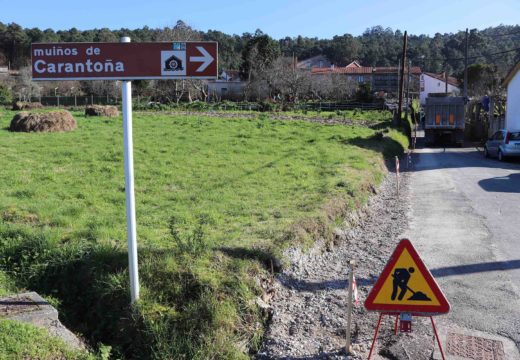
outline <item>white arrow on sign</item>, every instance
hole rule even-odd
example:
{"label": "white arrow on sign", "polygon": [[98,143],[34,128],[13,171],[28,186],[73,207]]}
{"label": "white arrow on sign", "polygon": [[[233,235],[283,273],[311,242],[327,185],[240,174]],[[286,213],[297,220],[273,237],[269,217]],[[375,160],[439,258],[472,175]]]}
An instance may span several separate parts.
{"label": "white arrow on sign", "polygon": [[202,63],[196,71],[197,72],[202,72],[213,62],[214,58],[201,46],[197,46],[198,51],[202,54],[204,55],[202,56],[191,56],[190,58],[190,62],[202,62]]}

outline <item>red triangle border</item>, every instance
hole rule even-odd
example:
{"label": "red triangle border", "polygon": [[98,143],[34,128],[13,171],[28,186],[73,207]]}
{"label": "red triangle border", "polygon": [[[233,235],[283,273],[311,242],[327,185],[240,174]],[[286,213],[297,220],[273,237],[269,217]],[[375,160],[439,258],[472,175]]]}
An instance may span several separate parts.
{"label": "red triangle border", "polygon": [[[410,313],[413,315],[425,315],[429,316],[439,314],[444,314],[450,312],[450,304],[434,278],[419,256],[409,239],[402,239],[397,246],[373,287],[364,303],[365,307],[368,311],[375,311],[387,313]],[[387,304],[375,304],[374,301],[380,291],[386,280],[391,275],[390,273],[402,253],[406,249],[416,264],[418,269],[421,273],[435,296],[441,305],[419,305]]]}

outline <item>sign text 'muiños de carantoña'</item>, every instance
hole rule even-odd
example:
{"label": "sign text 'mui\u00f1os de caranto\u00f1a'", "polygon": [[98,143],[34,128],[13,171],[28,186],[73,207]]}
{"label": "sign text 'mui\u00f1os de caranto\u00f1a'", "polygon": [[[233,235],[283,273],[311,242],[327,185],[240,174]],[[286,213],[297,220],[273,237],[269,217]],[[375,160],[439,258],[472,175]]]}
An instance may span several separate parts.
{"label": "sign text 'mui\u00f1os de caranto\u00f1a'", "polygon": [[60,43],[32,44],[31,50],[32,64],[32,75],[34,80],[88,80],[113,79],[117,80],[146,79],[160,79],[191,78],[212,79],[217,77],[217,42],[162,42],[160,43]]}

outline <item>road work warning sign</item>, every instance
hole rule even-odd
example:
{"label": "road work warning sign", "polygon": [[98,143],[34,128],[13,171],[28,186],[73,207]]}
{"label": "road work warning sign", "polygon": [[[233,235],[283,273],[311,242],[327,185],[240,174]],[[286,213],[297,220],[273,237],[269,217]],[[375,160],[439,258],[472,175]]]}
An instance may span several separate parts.
{"label": "road work warning sign", "polygon": [[403,239],[399,243],[376,283],[369,294],[365,302],[366,310],[393,313],[402,313],[404,312],[416,315],[426,315],[441,314],[449,312],[450,306],[446,298],[440,289],[437,283],[420,258],[417,252],[409,240]]}

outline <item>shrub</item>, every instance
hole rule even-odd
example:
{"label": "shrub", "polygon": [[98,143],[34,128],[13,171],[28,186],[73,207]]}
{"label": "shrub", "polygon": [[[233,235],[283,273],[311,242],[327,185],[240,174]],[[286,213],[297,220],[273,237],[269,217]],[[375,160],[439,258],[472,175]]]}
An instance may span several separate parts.
{"label": "shrub", "polygon": [[12,100],[12,94],[9,88],[5,85],[0,84],[0,105],[7,105],[11,104]]}

